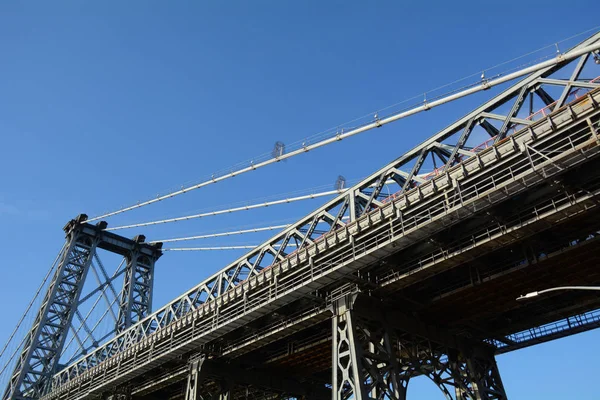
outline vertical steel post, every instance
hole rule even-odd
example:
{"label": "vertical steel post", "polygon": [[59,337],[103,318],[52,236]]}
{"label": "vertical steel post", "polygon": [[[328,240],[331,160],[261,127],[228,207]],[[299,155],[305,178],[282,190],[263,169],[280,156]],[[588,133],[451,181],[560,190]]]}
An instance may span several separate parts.
{"label": "vertical steel post", "polygon": [[190,361],[189,368],[188,377],[185,396],[185,400],[202,400],[202,398],[200,390],[203,379],[204,379],[202,366],[206,358],[202,357],[191,362]]}
{"label": "vertical steel post", "polygon": [[152,310],[152,295],[154,276],[154,266],[156,261],[161,255],[160,246],[152,245],[152,249],[156,251],[150,251],[148,246],[140,247],[145,240],[144,235],[138,235],[133,239],[138,245],[130,253],[125,256],[127,261],[126,270],[124,277],[123,286],[120,297],[119,308],[119,313],[116,329],[117,333],[121,332],[150,314]]}
{"label": "vertical steel post", "polygon": [[352,308],[356,296],[348,296],[336,301],[333,306],[334,312],[332,327],[333,331],[332,400],[345,400],[352,394],[354,399],[358,400],[379,399],[404,400],[406,396],[406,388],[408,381],[406,374],[401,374],[398,361],[397,350],[392,344],[390,334],[384,320],[375,325],[370,325],[358,318]]}
{"label": "vertical steel post", "polygon": [[363,374],[363,368],[361,363],[362,353],[361,344],[356,336],[354,315],[351,309],[354,299],[349,297],[345,297],[336,301],[334,305],[334,315],[332,321],[333,336],[332,395],[332,400],[346,400],[351,392],[354,396],[355,400],[365,400],[369,399],[364,383]]}

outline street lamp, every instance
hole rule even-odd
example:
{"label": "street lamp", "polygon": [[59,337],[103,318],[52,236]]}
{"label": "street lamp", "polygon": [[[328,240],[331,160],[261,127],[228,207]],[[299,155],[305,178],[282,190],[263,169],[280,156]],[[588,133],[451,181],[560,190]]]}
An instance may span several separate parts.
{"label": "street lamp", "polygon": [[529,299],[548,292],[566,290],[587,290],[600,291],[600,286],[565,286],[561,287],[556,287],[528,293],[519,297],[515,300],[524,300]]}

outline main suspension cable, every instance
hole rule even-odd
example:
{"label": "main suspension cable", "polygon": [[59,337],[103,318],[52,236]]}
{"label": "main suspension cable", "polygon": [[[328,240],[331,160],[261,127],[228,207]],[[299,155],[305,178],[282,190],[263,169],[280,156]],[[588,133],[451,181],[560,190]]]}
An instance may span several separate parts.
{"label": "main suspension cable", "polygon": [[345,189],[338,190],[334,190],[287,198],[248,205],[232,208],[207,212],[191,215],[173,218],[126,225],[109,228],[105,229],[108,231],[120,230],[125,229],[148,226],[169,223],[189,220],[241,211],[249,210],[276,205],[289,203],[311,199],[343,193]]}
{"label": "main suspension cable", "polygon": [[252,233],[275,230],[284,229],[290,226],[292,224],[285,224],[281,225],[277,225],[262,227],[241,230],[208,234],[176,238],[167,239],[159,240],[155,240],[148,243],[164,243],[186,241],[201,239],[229,236]]}

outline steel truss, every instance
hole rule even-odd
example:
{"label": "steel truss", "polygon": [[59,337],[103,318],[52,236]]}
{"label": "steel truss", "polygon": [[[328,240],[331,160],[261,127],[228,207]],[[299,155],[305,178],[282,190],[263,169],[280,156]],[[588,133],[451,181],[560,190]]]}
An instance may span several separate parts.
{"label": "steel truss", "polygon": [[[535,72],[396,160],[280,233],[150,316],[124,331],[114,339],[54,375],[53,392],[44,398],[88,398],[102,392],[107,386],[120,384],[152,367],[183,354],[190,349],[208,345],[221,335],[335,281],[380,258],[391,254],[456,222],[520,192],[594,156],[597,150],[597,134],[592,125],[581,131],[575,142],[565,142],[548,154],[545,147],[567,129],[598,113],[598,90],[573,103],[569,101],[575,87],[581,95],[600,84],[579,76],[590,56],[585,54],[571,64],[568,60]],[[548,81],[554,73],[575,63],[570,79],[561,81],[565,95],[553,103],[543,85],[554,85],[556,81]],[[527,96],[539,98],[553,114],[523,116],[521,110]],[[487,149],[472,147],[468,141],[476,127],[485,130],[495,145]],[[439,160],[441,167],[431,177],[419,173],[430,157]],[[398,193],[387,197],[382,195],[385,183],[391,179],[395,182]],[[600,34],[596,34],[574,49],[600,44]],[[468,378],[474,381],[476,366],[472,362]],[[375,385],[381,391],[384,385],[380,382]],[[326,231],[325,235],[318,237],[317,231]]]}
{"label": "steel truss", "polygon": [[333,305],[333,344],[332,388],[334,400],[345,400],[351,398],[358,400],[377,399],[405,400],[410,378],[421,375],[429,377],[441,390],[449,400],[484,399],[507,399],[493,354],[493,347],[453,337],[430,327],[424,327],[404,316],[400,317],[403,323],[389,323],[398,319],[396,314],[386,319],[381,310],[382,305],[372,305],[361,310],[355,310],[356,294],[338,299]]}
{"label": "steel truss", "polygon": [[[525,190],[588,160],[597,153],[597,132],[593,127],[597,122],[599,92],[596,90],[510,136],[508,140],[502,141],[402,194],[391,198],[379,208],[327,234],[293,254],[241,282],[236,281],[237,266],[228,268],[169,304],[98,349],[55,375],[52,395],[44,398],[86,398],[102,391],[105,386],[119,384],[140,374],[144,370],[185,353],[187,349],[209,345],[212,340],[268,312],[333,282],[366,265],[406,247]],[[368,178],[360,184],[366,187],[372,183]],[[270,241],[262,249],[273,247]]]}
{"label": "steel truss", "polygon": [[[241,282],[258,275],[265,269],[298,253],[322,239],[321,232],[331,233],[337,229],[341,229],[390,201],[444,173],[450,168],[466,158],[475,156],[485,148],[475,147],[469,140],[477,128],[481,128],[489,136],[491,143],[499,143],[513,132],[532,125],[537,120],[546,118],[546,114],[561,107],[579,90],[578,96],[591,89],[600,87],[600,82],[579,76],[589,62],[590,52],[573,60],[564,61],[554,66],[538,70],[392,162],[273,237],[227,266],[163,308],[157,316],[158,320],[177,318],[184,312],[197,308],[216,299],[239,286]],[[530,109],[527,117],[518,117],[528,95],[532,105],[534,97],[541,99],[546,108],[539,114]],[[565,60],[568,54],[582,48],[595,45],[600,49],[600,32],[589,38],[562,56]],[[564,87],[559,99],[550,104],[551,96],[543,89],[544,85]],[[569,79],[546,79],[559,71],[573,66]],[[423,175],[420,170],[426,165],[437,167],[433,175]],[[392,196],[383,195],[387,186],[391,188]]]}
{"label": "steel truss", "polygon": [[[572,62],[566,62],[537,71],[505,91],[353,187],[248,253],[168,305],[161,311],[168,320],[184,311],[194,309],[207,302],[211,302],[272,265],[285,259],[321,239],[319,232],[332,232],[384,205],[391,198],[381,195],[389,181],[395,182],[392,189],[396,196],[429,181],[433,177],[421,175],[421,169],[430,158],[435,165],[440,165],[438,175],[443,173],[462,160],[475,155],[483,149],[469,146],[469,139],[478,125],[487,133],[492,141],[498,143],[515,130],[532,125],[540,115],[531,114],[529,119],[517,117],[528,95],[531,102],[535,95],[547,105],[547,112],[558,109],[574,91],[600,87],[600,82],[591,82],[590,78],[580,79],[580,75],[589,58],[589,52]],[[543,85],[565,86],[561,97],[549,105],[550,95],[542,89]],[[545,78],[575,62],[576,64],[569,80]],[[600,48],[600,32],[576,46],[572,51],[595,44]],[[511,110],[502,114],[501,108],[509,104]]]}
{"label": "steel truss", "polygon": [[[28,333],[7,388],[2,398],[3,400],[24,399],[37,399],[49,389],[50,378],[57,370],[69,331],[73,331],[73,339],[77,340],[83,354],[90,349],[85,347],[86,340],[82,340],[78,333],[83,328],[87,334],[86,339],[91,338],[97,348],[98,344],[77,306],[92,295],[99,293],[104,297],[106,288],[114,289],[112,283],[97,255],[97,249],[105,249],[125,256],[129,261],[126,283],[133,280],[135,289],[131,295],[122,294],[122,313],[132,309],[142,312],[141,317],[150,311],[151,280],[145,280],[150,283],[141,290],[140,277],[147,271],[153,271],[154,262],[161,256],[160,245],[141,245],[137,242],[104,231],[106,223],[101,221],[95,225],[85,224],[86,217],[83,213],[65,226],[66,242],[55,271],[32,327]],[[91,292],[85,299],[81,299],[82,290],[90,269],[94,272],[100,286]],[[80,320],[80,327],[76,330],[72,324],[75,315]],[[106,279],[102,281],[98,269]],[[95,262],[97,267],[90,268]],[[143,295],[136,294],[143,291]]]}

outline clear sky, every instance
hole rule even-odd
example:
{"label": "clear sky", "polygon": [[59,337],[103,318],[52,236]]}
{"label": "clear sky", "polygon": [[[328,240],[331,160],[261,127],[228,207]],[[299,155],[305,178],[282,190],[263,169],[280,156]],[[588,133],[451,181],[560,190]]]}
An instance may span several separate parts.
{"label": "clear sky", "polygon": [[[145,199],[271,150],[276,140],[289,143],[570,36],[598,25],[598,3],[594,0],[555,4],[547,1],[461,2],[435,1],[422,2],[262,1],[197,2],[117,1],[3,2],[0,6],[0,254],[0,303],[5,307],[0,329],[0,344],[5,341],[64,240],[62,225],[81,212],[94,215]],[[465,113],[491,94],[486,93],[351,139],[308,154],[165,202],[109,219],[111,226],[222,208],[280,194],[332,187],[339,173],[351,181],[371,173]],[[597,399],[596,379],[600,332],[590,332],[497,358],[511,399]],[[141,232],[153,239],[293,221],[323,203],[323,199],[183,223],[122,232],[131,236]],[[157,264],[155,307],[160,306],[242,254],[235,252],[167,253]],[[417,379],[409,388],[409,399],[444,398],[432,383]],[[189,245],[259,244],[268,234],[220,240],[215,239]]]}

